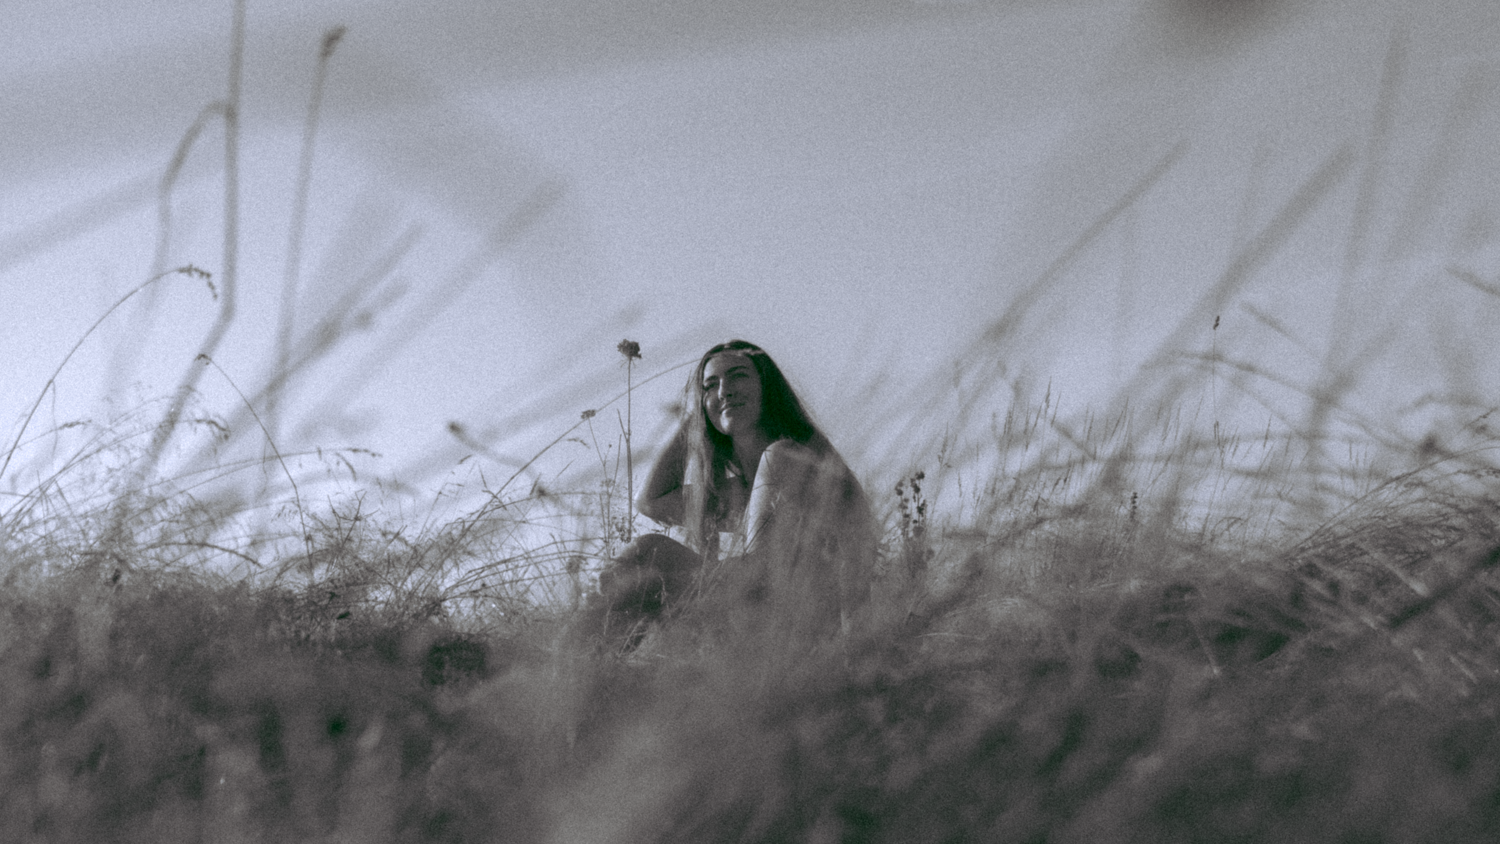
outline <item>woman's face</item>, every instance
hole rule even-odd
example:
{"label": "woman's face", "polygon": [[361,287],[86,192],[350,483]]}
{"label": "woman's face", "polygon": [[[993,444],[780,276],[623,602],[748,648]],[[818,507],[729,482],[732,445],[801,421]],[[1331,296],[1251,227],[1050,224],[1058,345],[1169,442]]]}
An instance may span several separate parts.
{"label": "woman's face", "polygon": [[724,352],[713,356],[705,365],[702,377],[703,403],[704,411],[711,424],[722,434],[732,437],[752,431],[759,424],[762,407],[762,393],[759,375],[748,356],[738,352]]}

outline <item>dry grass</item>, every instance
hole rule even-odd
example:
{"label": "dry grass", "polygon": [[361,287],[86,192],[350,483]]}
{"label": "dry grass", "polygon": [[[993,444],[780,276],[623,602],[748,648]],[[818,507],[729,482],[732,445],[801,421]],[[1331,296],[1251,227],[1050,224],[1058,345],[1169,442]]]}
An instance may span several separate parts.
{"label": "dry grass", "polygon": [[[1231,386],[1217,348],[1199,371],[1160,364],[1131,383],[1152,401],[1075,418],[980,364],[955,377],[954,431],[923,470],[867,466],[869,476],[908,472],[874,497],[890,512],[873,600],[851,634],[830,642],[801,635],[793,601],[751,609],[714,593],[680,611],[627,657],[597,655],[562,634],[590,572],[632,533],[629,450],[621,499],[620,446],[601,442],[588,413],[552,443],[574,439],[598,458],[598,469],[556,482],[443,489],[429,508],[360,478],[349,451],[281,452],[275,445],[289,384],[372,319],[405,245],[400,244],[301,338],[279,327],[274,374],[225,410],[196,406],[197,362],[171,398],[104,419],[17,433],[0,469],[0,781],[0,841],[20,841],[845,842],[1500,841],[1500,580],[1496,445],[1482,425],[1464,425],[1443,445],[1343,411],[1336,378],[1304,395],[1315,421],[1253,434],[1198,420],[1196,395],[1270,378],[1246,363]],[[1206,305],[1227,303],[1352,166],[1343,152],[1326,162],[1228,266]],[[996,321],[977,360],[1001,360],[1017,325],[1054,277],[1046,275]],[[203,345],[208,356],[233,317],[235,210],[227,207],[221,315]],[[1172,166],[1172,156],[1092,225],[1056,272],[1105,232]],[[233,195],[236,125],[223,105],[204,113],[228,120],[225,172]],[[496,236],[504,244],[541,214],[530,206]],[[294,230],[285,289],[296,291],[301,232]],[[174,170],[163,180],[163,244],[168,239]],[[311,107],[299,204],[310,165],[317,100]],[[444,516],[450,501],[485,502]]]}
{"label": "dry grass", "polygon": [[[830,645],[786,635],[787,622],[704,600],[653,633],[630,658],[592,656],[558,645],[571,559],[604,545],[608,524],[547,549],[517,545],[532,536],[504,518],[539,518],[534,499],[492,502],[483,527],[472,516],[409,534],[355,498],[309,513],[311,556],[291,520],[281,545],[223,529],[245,522],[228,504],[195,501],[182,478],[109,536],[116,502],[76,481],[125,458],[97,446],[68,462],[75,483],[50,483],[17,500],[8,514],[0,707],[5,840],[320,840],[413,841],[1214,841],[1493,839],[1499,753],[1492,739],[1500,658],[1497,486],[1481,452],[1436,459],[1354,496],[1313,527],[1265,524],[1249,530],[1205,530],[1230,514],[1249,520],[1262,496],[1224,493],[1234,479],[1195,474],[1172,500],[1103,494],[1157,476],[1157,459],[1060,461],[1032,443],[1039,460],[992,479],[958,521],[904,483],[875,601],[859,633]],[[255,577],[212,573],[214,559],[258,558]],[[1179,493],[1190,486],[1215,497],[1207,510]],[[1294,468],[1273,483],[1296,501]]]}

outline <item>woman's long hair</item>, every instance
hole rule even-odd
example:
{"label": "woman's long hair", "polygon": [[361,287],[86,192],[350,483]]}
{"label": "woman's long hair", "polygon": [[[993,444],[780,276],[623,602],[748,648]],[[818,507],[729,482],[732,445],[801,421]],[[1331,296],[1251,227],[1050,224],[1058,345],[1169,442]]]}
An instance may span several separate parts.
{"label": "woman's long hair", "polygon": [[[689,474],[685,488],[685,527],[692,542],[699,551],[710,555],[716,550],[719,521],[725,516],[723,496],[727,470],[733,459],[733,438],[718,431],[706,414],[704,407],[703,374],[709,360],[721,353],[740,353],[751,361],[760,380],[761,394],[761,412],[758,425],[769,441],[788,439],[807,446],[820,456],[836,453],[826,437],[812,421],[782,372],[772,358],[760,346],[741,340],[732,340],[712,347],[700,359],[687,385],[684,404]],[[748,471],[754,467],[741,467]]]}

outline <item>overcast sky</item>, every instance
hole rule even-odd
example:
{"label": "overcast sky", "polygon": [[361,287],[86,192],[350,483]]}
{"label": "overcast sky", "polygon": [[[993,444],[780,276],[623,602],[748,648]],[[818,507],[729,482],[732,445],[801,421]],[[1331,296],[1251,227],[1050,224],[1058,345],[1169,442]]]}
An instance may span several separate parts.
{"label": "overcast sky", "polygon": [[[1462,279],[1500,282],[1495,200],[1500,194],[1500,10],[1488,0],[1321,2],[699,2],[249,2],[245,51],[238,313],[199,389],[223,416],[265,384],[272,366],[304,121],[324,31],[348,27],[328,66],[295,309],[297,337],[338,335],[332,352],[293,381],[275,423],[283,447],[363,445],[386,454],[377,471],[426,484],[473,449],[448,433],[457,420],[502,463],[547,441],[625,387],[618,340],[639,340],[648,376],[733,335],[761,343],[781,361],[839,445],[867,472],[915,465],[965,400],[1003,413],[1017,383],[1053,384],[1070,409],[1103,408],[1121,392],[1182,391],[1183,355],[1214,353],[1254,363],[1297,388],[1316,391],[1333,373],[1358,371],[1350,401],[1392,412],[1430,392],[1478,404],[1494,396],[1493,328],[1500,301]],[[174,150],[206,106],[226,96],[230,3],[18,1],[9,5],[0,54],[4,204],[0,216],[0,306],[10,318],[0,349],[12,364],[0,403],[10,436],[68,350],[113,302],[149,277],[158,240],[158,186]],[[191,362],[221,305],[199,279],[170,277],[109,319],[64,371],[33,432],[168,393]],[[223,130],[209,118],[174,190],[168,267],[191,263],[223,278]],[[1238,411],[1250,426],[1299,423],[1298,391],[1250,376]],[[677,371],[645,389],[634,409],[648,444],[685,375]]]}

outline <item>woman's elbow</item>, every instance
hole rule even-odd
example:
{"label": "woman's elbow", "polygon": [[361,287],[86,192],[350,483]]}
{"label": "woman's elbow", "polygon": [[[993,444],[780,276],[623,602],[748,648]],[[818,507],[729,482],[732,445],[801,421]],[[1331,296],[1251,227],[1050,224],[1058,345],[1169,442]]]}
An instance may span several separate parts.
{"label": "woman's elbow", "polygon": [[660,521],[659,511],[656,505],[655,499],[643,493],[637,497],[634,503],[637,511],[641,514],[655,520]]}
{"label": "woman's elbow", "polygon": [[653,520],[666,525],[680,525],[682,520],[680,499],[676,499],[670,496],[652,497],[642,494],[636,499],[636,508],[639,513]]}

